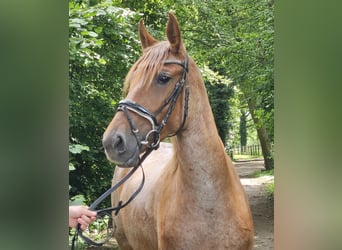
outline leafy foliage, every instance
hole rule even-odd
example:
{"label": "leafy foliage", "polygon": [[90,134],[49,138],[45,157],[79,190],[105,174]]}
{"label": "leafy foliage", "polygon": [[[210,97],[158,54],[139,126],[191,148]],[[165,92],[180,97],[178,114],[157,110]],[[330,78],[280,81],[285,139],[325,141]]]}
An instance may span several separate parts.
{"label": "leafy foliage", "polygon": [[76,170],[70,172],[70,196],[81,194],[85,195],[87,202],[94,200],[110,186],[113,170],[113,166],[109,164],[103,152],[101,141],[104,130],[115,112],[116,105],[121,96],[121,88],[126,73],[131,65],[136,59],[140,48],[137,39],[137,30],[136,23],[140,16],[129,10],[113,6],[110,2],[104,2],[97,5],[89,6],[83,3],[69,3],[69,48],[70,62],[69,67],[70,89],[69,118],[70,130],[70,143],[89,146],[89,151],[84,151],[76,155],[71,155],[70,160]]}
{"label": "leafy foliage", "polygon": [[[262,131],[257,135],[262,145],[265,159],[271,157],[270,147],[263,146],[273,144],[274,90],[273,61],[274,19],[273,14],[274,0],[263,0],[259,1],[253,0],[204,1],[182,0],[175,1],[166,1],[165,5],[174,10],[181,24],[182,34],[189,52],[200,66],[207,65],[213,71],[232,80],[235,87],[243,94],[239,96],[239,106],[248,108],[256,129]],[[235,117],[230,117],[229,123],[234,124]],[[229,139],[239,136],[235,135],[229,135]],[[236,98],[233,94],[226,98]]]}
{"label": "leafy foliage", "polygon": [[[70,89],[69,119],[70,127],[70,167],[75,170],[70,171],[70,197],[83,194],[86,198],[86,202],[92,201],[109,187],[114,167],[105,157],[101,143],[102,135],[107,125],[114,115],[117,103],[121,98],[122,84],[130,66],[136,61],[141,52],[137,34],[137,21],[142,17],[150,33],[159,40],[164,39],[167,13],[171,10],[175,13],[181,25],[182,36],[188,51],[200,68],[205,82],[220,137],[228,147],[239,144],[241,137],[250,137],[251,130],[264,129],[268,144],[273,143],[274,104],[273,47],[274,31],[273,0],[230,0],[226,1],[160,0],[149,1],[93,0],[69,0],[69,48],[70,62],[69,67]],[[246,129],[239,132],[241,111],[246,112]],[[89,150],[81,150],[80,146],[72,148],[74,144],[88,146]],[[266,154],[267,159],[273,156]]]}
{"label": "leafy foliage", "polygon": [[229,131],[229,121],[230,111],[228,99],[233,95],[233,90],[231,87],[231,80],[220,75],[218,73],[211,70],[206,66],[201,69],[201,73],[206,86],[207,92],[208,90],[208,95],[215,120],[219,135],[224,144],[225,144]]}

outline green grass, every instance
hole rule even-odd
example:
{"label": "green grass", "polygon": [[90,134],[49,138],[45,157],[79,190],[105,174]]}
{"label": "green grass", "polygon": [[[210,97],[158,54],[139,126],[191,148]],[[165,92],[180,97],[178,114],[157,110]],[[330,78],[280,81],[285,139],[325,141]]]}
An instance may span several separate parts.
{"label": "green grass", "polygon": [[265,170],[258,172],[255,173],[251,176],[254,178],[256,178],[264,176],[274,176],[274,169],[270,170]]}
{"label": "green grass", "polygon": [[252,155],[239,155],[235,154],[234,156],[233,154],[233,159],[234,161],[243,160],[249,160],[258,159],[262,158],[262,156]]}
{"label": "green grass", "polygon": [[267,191],[273,198],[274,196],[274,181],[272,181],[272,182],[267,184]]}
{"label": "green grass", "polygon": [[[274,169],[270,170],[264,170],[260,172],[257,172],[251,175],[253,176],[250,177],[257,178],[264,176],[274,176]],[[268,194],[272,197],[274,197],[274,179],[273,181],[267,184],[266,186]]]}

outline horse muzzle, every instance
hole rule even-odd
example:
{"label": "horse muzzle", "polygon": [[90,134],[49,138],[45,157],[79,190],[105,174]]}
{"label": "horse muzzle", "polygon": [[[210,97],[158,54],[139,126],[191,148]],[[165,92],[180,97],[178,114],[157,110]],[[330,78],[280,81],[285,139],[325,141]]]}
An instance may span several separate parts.
{"label": "horse muzzle", "polygon": [[114,163],[120,167],[133,167],[137,165],[139,161],[140,150],[135,137],[128,133],[118,131],[112,132],[114,131],[104,134],[102,142],[106,155],[109,160]]}

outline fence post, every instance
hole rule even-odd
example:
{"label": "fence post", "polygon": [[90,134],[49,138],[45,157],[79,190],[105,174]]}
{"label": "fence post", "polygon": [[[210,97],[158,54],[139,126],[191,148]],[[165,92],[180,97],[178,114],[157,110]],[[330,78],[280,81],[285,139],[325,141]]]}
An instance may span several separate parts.
{"label": "fence post", "polygon": [[232,148],[230,151],[229,149],[229,155],[231,159],[232,161],[233,159],[233,153],[234,155],[233,150]]}

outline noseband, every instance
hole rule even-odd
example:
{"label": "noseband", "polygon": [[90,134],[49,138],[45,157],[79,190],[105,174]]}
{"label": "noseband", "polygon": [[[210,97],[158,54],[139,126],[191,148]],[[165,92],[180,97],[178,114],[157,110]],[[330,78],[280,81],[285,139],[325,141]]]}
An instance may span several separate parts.
{"label": "noseband", "polygon": [[[137,141],[139,147],[146,146],[150,149],[158,149],[160,142],[160,134],[162,130],[166,124],[174,108],[178,98],[182,90],[185,83],[188,72],[188,56],[186,55],[185,61],[175,60],[166,60],[163,64],[177,64],[183,67],[183,73],[181,79],[177,83],[171,94],[169,96],[164,102],[162,106],[158,109],[155,115],[141,105],[135,102],[126,99],[119,102],[118,111],[122,111],[125,113],[130,125],[131,130]],[[151,124],[152,129],[148,132],[144,140],[139,141],[138,136],[139,131],[136,127],[132,118],[128,111],[134,112],[141,117],[147,119]],[[183,127],[187,117],[188,111],[189,90],[189,86],[186,84],[185,91],[185,102],[184,107],[183,118],[182,122],[180,126],[176,132],[170,136],[177,134],[179,130]],[[160,115],[158,114],[168,105],[169,105],[168,109],[165,115],[160,124],[158,124],[156,116]]]}

